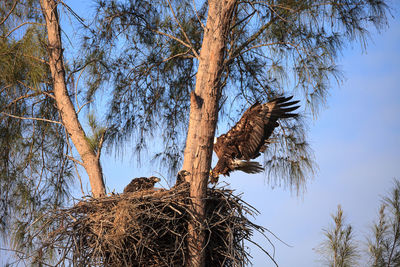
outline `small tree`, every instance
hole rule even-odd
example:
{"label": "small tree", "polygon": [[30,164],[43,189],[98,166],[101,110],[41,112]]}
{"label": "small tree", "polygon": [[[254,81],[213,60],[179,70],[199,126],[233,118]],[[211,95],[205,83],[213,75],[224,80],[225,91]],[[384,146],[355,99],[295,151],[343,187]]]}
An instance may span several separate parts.
{"label": "small tree", "polygon": [[105,186],[100,161],[100,148],[96,153],[89,142],[78,118],[77,113],[69,95],[66,82],[66,77],[63,56],[63,48],[61,40],[61,30],[57,7],[58,3],[53,0],[41,0],[40,3],[45,20],[48,40],[49,65],[52,77],[53,89],[54,97],[63,125],[72,141],[82,160],[81,164],[85,169],[88,175],[92,192],[94,197],[99,197],[105,195]]}
{"label": "small tree", "polygon": [[326,239],[319,247],[316,251],[324,257],[326,266],[335,267],[348,267],[355,266],[359,257],[357,246],[354,240],[352,227],[350,224],[346,224],[344,219],[342,207],[338,204],[338,209],[336,215],[332,215],[332,219],[334,220],[334,225],[328,229],[324,231]]}
{"label": "small tree", "polygon": [[[0,147],[0,194],[1,230],[8,238],[11,231],[14,248],[19,251],[23,250],[27,252],[37,245],[37,238],[31,235],[28,229],[41,226],[40,218],[50,210],[59,208],[70,200],[69,187],[72,175],[72,162],[81,164],[87,172],[94,198],[105,195],[105,188],[100,162],[100,145],[95,149],[83,131],[77,114],[80,109],[75,107],[70,97],[74,83],[67,83],[66,71],[67,67],[63,59],[63,48],[61,40],[61,32],[56,0],[33,1],[0,1]],[[81,159],[72,158],[71,139]],[[70,78],[75,74],[69,71]],[[26,258],[30,256],[19,254]]]}
{"label": "small tree", "polygon": [[394,186],[391,192],[390,196],[383,198],[381,207],[379,213],[379,220],[373,226],[373,236],[368,241],[368,250],[372,267],[384,266],[388,267],[395,266],[400,266],[400,180],[395,180]]}
{"label": "small tree", "polygon": [[11,232],[15,233],[15,244],[22,244],[27,249],[31,249],[33,242],[26,231],[27,227],[44,213],[50,209],[62,206],[70,197],[70,186],[72,182],[72,165],[67,156],[71,151],[66,138],[65,130],[61,125],[58,111],[55,105],[50,70],[48,66],[47,41],[47,34],[43,27],[44,19],[38,2],[30,1],[0,1],[0,158],[0,218],[1,232],[6,236],[5,240],[10,241]]}

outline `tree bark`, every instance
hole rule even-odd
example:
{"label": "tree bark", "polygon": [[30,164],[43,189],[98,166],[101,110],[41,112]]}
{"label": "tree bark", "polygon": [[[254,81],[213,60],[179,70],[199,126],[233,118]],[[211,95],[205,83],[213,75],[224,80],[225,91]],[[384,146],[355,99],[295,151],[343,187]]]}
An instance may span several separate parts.
{"label": "tree bark", "polygon": [[188,245],[189,253],[188,266],[205,266],[205,252],[204,248],[205,244],[205,204],[206,192],[212,156],[213,142],[218,115],[218,103],[221,92],[221,77],[226,49],[227,34],[230,26],[230,23],[236,0],[209,0],[208,16],[200,54],[198,72],[196,78],[196,85],[195,90],[191,95],[190,118],[187,138],[184,156],[183,168],[191,173],[190,180],[190,194],[193,205],[193,213],[195,218],[189,225]]}
{"label": "tree bark", "polygon": [[53,81],[53,89],[57,107],[60,112],[63,125],[64,125],[82,160],[85,169],[88,175],[93,196],[98,197],[105,195],[105,187],[99,158],[88,143],[85,133],[78,119],[78,117],[72,102],[68,94],[65,78],[65,72],[63,60],[63,52],[61,38],[61,32],[60,28],[56,1],[52,0],[41,0],[40,2],[46,23],[48,39],[49,63]]}

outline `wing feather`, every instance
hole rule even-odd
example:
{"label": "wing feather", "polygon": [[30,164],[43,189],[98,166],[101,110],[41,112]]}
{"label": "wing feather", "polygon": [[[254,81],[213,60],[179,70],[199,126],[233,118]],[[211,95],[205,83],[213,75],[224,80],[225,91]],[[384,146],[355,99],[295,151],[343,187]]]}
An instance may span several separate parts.
{"label": "wing feather", "polygon": [[299,101],[289,101],[294,97],[278,97],[273,100],[263,104],[257,102],[250,107],[242,116],[235,126],[225,134],[218,137],[214,149],[219,158],[228,156],[234,158],[249,160],[258,157],[260,153],[264,151],[268,142],[268,140],[274,129],[278,126],[277,120],[281,119],[294,117],[298,115],[290,112],[297,110]]}
{"label": "wing feather", "polygon": [[[240,120],[225,134],[218,137],[214,146],[214,150],[219,159],[213,170],[214,175],[213,179],[216,181],[219,174],[227,175],[235,169],[244,171],[254,169],[254,162],[248,161],[257,157],[264,152],[270,142],[269,139],[275,128],[279,126],[277,120],[295,117],[298,115],[290,112],[297,110],[299,101],[289,101],[294,97],[290,97],[278,97],[273,100],[263,104],[257,102],[244,112]],[[235,160],[244,160],[242,169],[236,167]]]}

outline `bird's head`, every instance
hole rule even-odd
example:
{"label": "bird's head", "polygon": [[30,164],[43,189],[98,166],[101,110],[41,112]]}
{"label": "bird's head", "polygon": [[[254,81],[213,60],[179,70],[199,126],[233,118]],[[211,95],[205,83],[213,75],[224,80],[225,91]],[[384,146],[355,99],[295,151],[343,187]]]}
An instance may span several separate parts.
{"label": "bird's head", "polygon": [[183,178],[190,175],[191,173],[189,171],[183,170],[181,170],[178,172],[178,176]]}
{"label": "bird's head", "polygon": [[210,183],[215,184],[218,182],[219,177],[219,173],[215,171],[211,170],[210,169],[210,173],[209,177]]}
{"label": "bird's head", "polygon": [[157,177],[153,176],[149,177],[149,178],[154,184],[161,181],[161,179]]}

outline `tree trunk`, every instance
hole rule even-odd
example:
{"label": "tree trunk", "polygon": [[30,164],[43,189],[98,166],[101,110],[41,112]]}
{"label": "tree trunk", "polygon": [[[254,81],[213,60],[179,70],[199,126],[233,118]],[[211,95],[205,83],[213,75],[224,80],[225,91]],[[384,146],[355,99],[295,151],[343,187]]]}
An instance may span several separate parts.
{"label": "tree trunk", "polygon": [[99,158],[90,146],[80,123],[71,99],[69,98],[65,80],[65,73],[63,61],[63,52],[61,40],[61,32],[60,28],[56,1],[52,0],[40,0],[41,5],[44,18],[45,17],[48,36],[48,41],[49,63],[53,81],[54,94],[58,110],[60,111],[62,122],[77,150],[83,162],[83,165],[88,175],[92,191],[94,197],[99,197],[105,194],[105,187]]}
{"label": "tree trunk", "polygon": [[226,38],[230,25],[230,21],[235,4],[235,0],[208,0],[209,8],[207,22],[200,54],[198,72],[196,78],[196,85],[195,90],[191,95],[190,117],[189,124],[188,133],[184,157],[183,169],[191,172],[190,181],[190,194],[194,209],[193,213],[196,218],[190,223],[189,228],[188,244],[189,252],[188,266],[205,266],[205,255],[204,251],[205,241],[205,233],[204,229],[205,215],[205,199],[207,186],[211,165],[213,142],[218,114],[218,101],[221,94],[221,76],[223,69],[223,63],[226,50]]}

